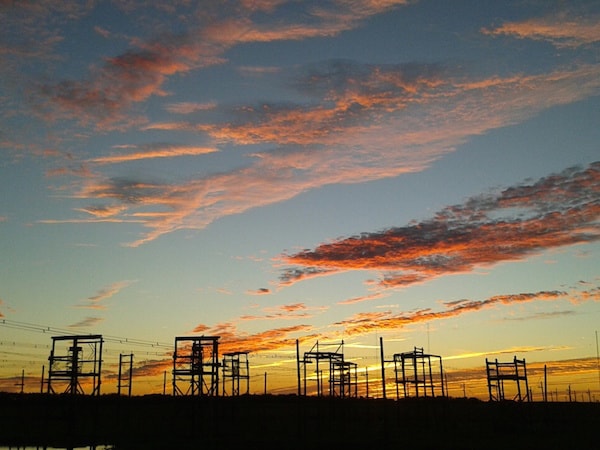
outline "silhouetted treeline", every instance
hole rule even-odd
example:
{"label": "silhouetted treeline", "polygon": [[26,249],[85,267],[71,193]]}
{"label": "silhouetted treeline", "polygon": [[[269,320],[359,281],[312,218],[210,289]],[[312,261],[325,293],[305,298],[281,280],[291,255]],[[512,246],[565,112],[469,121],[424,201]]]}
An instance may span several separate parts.
{"label": "silhouetted treeline", "polygon": [[103,395],[98,397],[84,396],[34,394],[0,394],[0,446],[35,446],[70,447],[112,444],[116,450],[149,449],[230,449],[234,448],[289,449],[341,448],[384,449],[400,448],[421,449],[557,449],[562,448],[597,449],[600,424],[600,403],[487,402],[474,399],[429,398],[392,400],[379,399],[254,395],[234,397],[134,396]]}

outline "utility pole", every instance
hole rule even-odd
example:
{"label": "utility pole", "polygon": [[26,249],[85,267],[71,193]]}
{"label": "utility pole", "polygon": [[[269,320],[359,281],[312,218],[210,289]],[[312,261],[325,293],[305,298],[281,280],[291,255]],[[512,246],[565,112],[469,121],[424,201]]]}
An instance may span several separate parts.
{"label": "utility pole", "polygon": [[[120,354],[119,357],[118,385],[117,387],[118,391],[118,395],[121,395],[121,388],[127,386],[128,388],[128,396],[131,396],[132,381],[133,361],[133,354],[126,355]],[[128,373],[126,377],[126,385],[125,382],[124,377],[122,369],[127,359],[129,360],[129,368]]]}
{"label": "utility pole", "polygon": [[384,365],[385,363],[384,358],[383,339],[384,338],[380,337],[380,349],[381,367],[382,387],[382,391],[383,399],[386,399],[386,386],[385,373],[385,369]]}
{"label": "utility pole", "polygon": [[544,365],[544,401],[546,402],[548,401],[547,388],[547,367],[548,366]]}
{"label": "utility pole", "polygon": [[18,386],[20,386],[20,393],[23,394],[24,392],[24,369],[22,369],[21,379],[20,383],[15,384]]}
{"label": "utility pole", "polygon": [[[297,395],[300,396],[302,395],[301,383],[300,366],[300,356],[299,345],[299,341],[300,340],[296,339],[296,350],[297,372]],[[306,374],[306,365],[305,367],[306,362],[303,361],[304,365],[305,372]],[[305,389],[306,391],[306,387],[305,385]]]}
{"label": "utility pole", "polygon": [[599,389],[600,387],[600,355],[598,343],[598,331],[595,331],[596,344],[597,360],[598,377],[599,385]]}

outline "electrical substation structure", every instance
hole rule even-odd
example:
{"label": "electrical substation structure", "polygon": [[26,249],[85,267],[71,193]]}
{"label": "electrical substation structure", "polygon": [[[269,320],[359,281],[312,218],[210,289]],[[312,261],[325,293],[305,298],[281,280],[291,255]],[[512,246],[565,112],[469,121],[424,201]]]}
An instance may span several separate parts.
{"label": "electrical substation structure", "polygon": [[[249,370],[248,351],[236,351],[223,354],[222,369],[222,396],[237,396],[243,394],[249,394],[249,381],[250,377]],[[240,384],[243,379],[245,386],[245,390],[242,392]]]}
{"label": "electrical substation structure", "polygon": [[442,356],[423,353],[423,348],[414,347],[413,351],[393,354],[393,360],[386,360],[384,355],[383,340],[384,339],[380,338],[380,353],[382,388],[382,394],[383,398],[387,398],[386,391],[386,364],[394,364],[394,380],[396,388],[396,395],[397,399],[409,397],[447,396],[442,360]]}
{"label": "electrical substation structure", "polygon": [[[507,399],[507,393],[505,387],[505,381],[513,383],[516,388],[516,393],[514,393],[512,400],[521,401],[530,401],[526,364],[525,359],[520,360],[515,357],[512,362],[498,362],[498,360],[490,361],[486,358],[486,366],[489,396],[489,401],[503,401]],[[524,382],[524,387],[521,386]]]}
{"label": "electrical substation structure", "polygon": [[[317,341],[310,351],[304,353],[300,360],[299,344],[296,340],[297,366],[298,390],[298,395],[307,395],[307,386],[309,378],[316,382],[316,395],[321,396],[325,395],[325,386],[324,379],[328,380],[328,395],[336,397],[358,397],[358,387],[357,364],[344,360],[343,347],[344,343],[325,344],[320,347],[336,347],[335,351],[323,351],[319,349],[319,342]],[[309,376],[307,366],[314,363],[314,376]]]}
{"label": "electrical substation structure", "polygon": [[103,340],[102,335],[78,335],[74,336],[52,336],[52,348],[49,358],[49,368],[47,382],[47,393],[55,393],[62,387],[67,394],[81,394],[100,395],[101,381],[102,352]]}
{"label": "electrical substation structure", "polygon": [[396,391],[397,398],[404,397],[413,397],[428,396],[435,397],[436,395],[446,397],[446,392],[443,373],[442,357],[438,355],[425,354],[422,348],[414,347],[413,351],[409,352],[395,353],[393,357]]}
{"label": "electrical substation structure", "polygon": [[[121,395],[122,388],[127,388],[127,395],[131,396],[132,383],[133,365],[133,354],[119,354],[119,365],[118,380],[117,391],[118,395]],[[127,366],[128,364],[128,370],[124,372],[123,368]]]}
{"label": "electrical substation structure", "polygon": [[180,336],[175,338],[175,344],[173,356],[173,395],[214,396],[219,396],[219,371],[220,367],[218,349],[219,336]]}

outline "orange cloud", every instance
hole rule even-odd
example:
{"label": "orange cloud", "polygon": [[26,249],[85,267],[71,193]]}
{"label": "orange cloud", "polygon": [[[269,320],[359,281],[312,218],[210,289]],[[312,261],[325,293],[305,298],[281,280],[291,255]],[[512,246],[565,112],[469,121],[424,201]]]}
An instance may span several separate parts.
{"label": "orange cloud", "polygon": [[321,245],[315,249],[282,256],[282,261],[292,266],[284,271],[280,278],[281,285],[289,285],[315,273],[328,274],[350,270],[375,270],[384,273],[379,285],[383,288],[400,287],[429,280],[436,277],[464,272],[506,261],[520,260],[547,249],[600,240],[600,234],[596,225],[600,214],[600,161],[584,169],[567,169],[562,173],[544,178],[534,184],[511,187],[497,194],[471,198],[462,205],[450,206],[437,213],[433,219],[410,225],[343,239]]}
{"label": "orange cloud", "polygon": [[213,109],[216,107],[216,103],[212,102],[206,103],[182,102],[174,103],[167,106],[167,111],[178,114],[191,114],[200,111],[204,111]]}
{"label": "orange cloud", "polygon": [[358,303],[366,301],[370,301],[386,297],[387,295],[384,294],[380,292],[377,293],[365,296],[350,298],[352,299],[347,299],[339,302],[337,303],[341,305],[346,304],[351,304]]}
{"label": "orange cloud", "polygon": [[[206,25],[202,32],[201,37],[214,43],[228,48],[238,44],[253,42],[268,42],[286,40],[302,40],[316,37],[333,36],[356,27],[367,18],[382,13],[400,5],[407,4],[408,0],[388,0],[384,1],[352,2],[322,2],[317,5],[310,5],[308,10],[294,16],[287,22],[283,22],[281,16],[277,16],[277,6],[287,3],[283,1],[250,3],[242,2],[243,6],[247,8],[239,17],[228,17],[221,20],[216,20]],[[272,14],[272,20],[262,21],[252,21],[252,13],[257,12]]]}
{"label": "orange cloud", "polygon": [[253,295],[266,295],[271,293],[271,290],[267,288],[260,288],[253,291],[247,291],[248,294]]}
{"label": "orange cloud", "polygon": [[169,357],[161,360],[146,360],[138,364],[133,368],[133,377],[150,377],[154,376],[163,375],[165,371],[170,373],[173,368],[173,360],[170,354]]}
{"label": "orange cloud", "polygon": [[96,326],[96,325],[104,320],[103,318],[93,317],[88,317],[76,323],[75,323],[68,326],[70,328],[88,328]]}
{"label": "orange cloud", "polygon": [[[455,317],[463,314],[501,305],[508,305],[518,303],[524,303],[536,301],[550,301],[567,300],[574,296],[578,298],[582,293],[570,293],[563,291],[539,291],[541,292],[500,295],[479,301],[468,299],[444,302],[445,310],[435,311],[429,308],[395,314],[390,311],[360,313],[338,323],[334,324],[343,327],[345,335],[360,335],[379,330],[392,329],[398,329],[411,324]],[[538,319],[547,318],[544,316],[537,316]],[[587,298],[584,291],[582,298]],[[598,298],[592,299],[599,302]],[[566,315],[569,312],[561,312]]]}
{"label": "orange cloud", "polygon": [[[85,125],[93,125],[98,128],[121,128],[131,126],[123,112],[133,105],[156,95],[161,96],[167,95],[161,88],[169,76],[224,62],[222,54],[235,45],[252,42],[265,42],[287,40],[296,40],[335,35],[358,26],[365,19],[405,3],[401,1],[371,2],[357,5],[352,2],[325,4],[311,8],[310,13],[300,14],[283,23],[277,12],[280,2],[275,2],[268,5],[240,3],[238,9],[218,4],[212,5],[210,13],[206,12],[207,5],[198,6],[204,10],[195,16],[199,23],[186,34],[164,34],[158,39],[146,41],[132,39],[133,48],[117,56],[106,58],[101,65],[92,68],[88,77],[82,80],[66,80],[41,86],[39,91],[46,109],[53,118],[59,117],[73,119]],[[161,14],[178,14],[177,8],[162,8]],[[96,32],[108,37],[106,30],[96,28]],[[39,21],[43,18],[41,14],[36,16]]]}
{"label": "orange cloud", "polygon": [[264,308],[263,310],[266,314],[261,316],[257,315],[244,315],[240,317],[240,320],[285,320],[301,318],[310,318],[314,316],[310,311],[315,311],[319,312],[326,309],[325,307],[314,308],[309,308],[303,303],[295,303],[297,304],[284,305],[273,307]]}
{"label": "orange cloud", "polygon": [[557,47],[561,48],[572,48],[588,44],[592,44],[600,42],[600,17],[596,14],[575,15],[574,13],[563,12],[552,16],[536,18],[520,22],[509,22],[493,29],[483,29],[482,33],[492,35],[508,35],[523,39],[541,40],[548,41]]}
{"label": "orange cloud", "polygon": [[110,298],[119,293],[119,292],[132,284],[132,281],[121,281],[113,283],[109,286],[98,291],[98,293],[88,298],[85,304],[79,305],[77,306],[81,308],[94,309],[105,309],[106,307],[102,302]]}
{"label": "orange cloud", "polygon": [[[485,80],[454,80],[443,77],[444,69],[426,65],[368,66],[346,62],[334,62],[309,68],[297,81],[298,89],[317,100],[314,106],[284,105],[261,105],[230,112],[238,120],[221,124],[193,123],[172,124],[168,127],[208,132],[214,139],[238,145],[269,143],[279,146],[276,150],[255,154],[249,166],[178,184],[159,185],[141,180],[112,179],[108,180],[90,179],[78,195],[82,198],[113,200],[128,207],[120,216],[125,220],[130,210],[146,208],[156,212],[159,207],[162,215],[149,215],[143,225],[148,229],[140,238],[128,245],[137,246],[179,229],[201,229],[223,216],[242,213],[249,209],[287,200],[310,189],[337,183],[359,183],[422,170],[471,136],[520,121],[545,108],[578,100],[600,91],[600,68],[589,66],[537,76],[515,76]],[[319,276],[326,268],[321,266],[311,273],[302,271],[302,276]]]}
{"label": "orange cloud", "polygon": [[163,36],[159,42],[138,42],[138,48],[105,60],[102,66],[92,71],[87,79],[78,81],[66,80],[56,84],[47,84],[40,87],[40,94],[46,98],[45,108],[67,118],[73,118],[86,125],[94,124],[98,128],[109,128],[122,125],[117,122],[126,120],[123,112],[132,105],[146,100],[153,95],[163,96],[162,86],[168,76],[188,71],[194,68],[221,63],[220,59],[216,57],[210,45],[189,36]]}
{"label": "orange cloud", "polygon": [[184,146],[180,146],[163,144],[147,146],[139,151],[125,154],[105,156],[92,159],[89,162],[100,164],[110,164],[134,161],[146,159],[163,158],[170,158],[184,156],[197,156],[217,152],[218,148],[210,147]]}
{"label": "orange cloud", "polygon": [[[294,347],[297,339],[301,341],[314,339],[314,335],[305,333],[310,332],[312,328],[307,325],[298,325],[294,326],[277,328],[250,335],[245,335],[241,333],[232,324],[226,323],[204,330],[204,335],[220,336],[219,345],[219,352],[224,353],[234,351],[244,351],[253,352],[273,350]],[[303,337],[297,337],[302,333]]]}

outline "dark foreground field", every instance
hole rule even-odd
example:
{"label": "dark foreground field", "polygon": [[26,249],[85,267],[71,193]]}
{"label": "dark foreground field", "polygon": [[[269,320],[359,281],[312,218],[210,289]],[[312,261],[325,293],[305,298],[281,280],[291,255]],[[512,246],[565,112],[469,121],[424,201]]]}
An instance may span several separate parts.
{"label": "dark foreground field", "polygon": [[487,402],[471,399],[430,398],[397,400],[300,397],[292,396],[188,397],[156,396],[122,397],[111,395],[97,397],[32,394],[0,394],[0,446],[77,447],[111,444],[117,450],[144,449],[202,449],[265,448],[292,449],[300,448],[423,449],[599,449],[600,403],[539,403]]}

